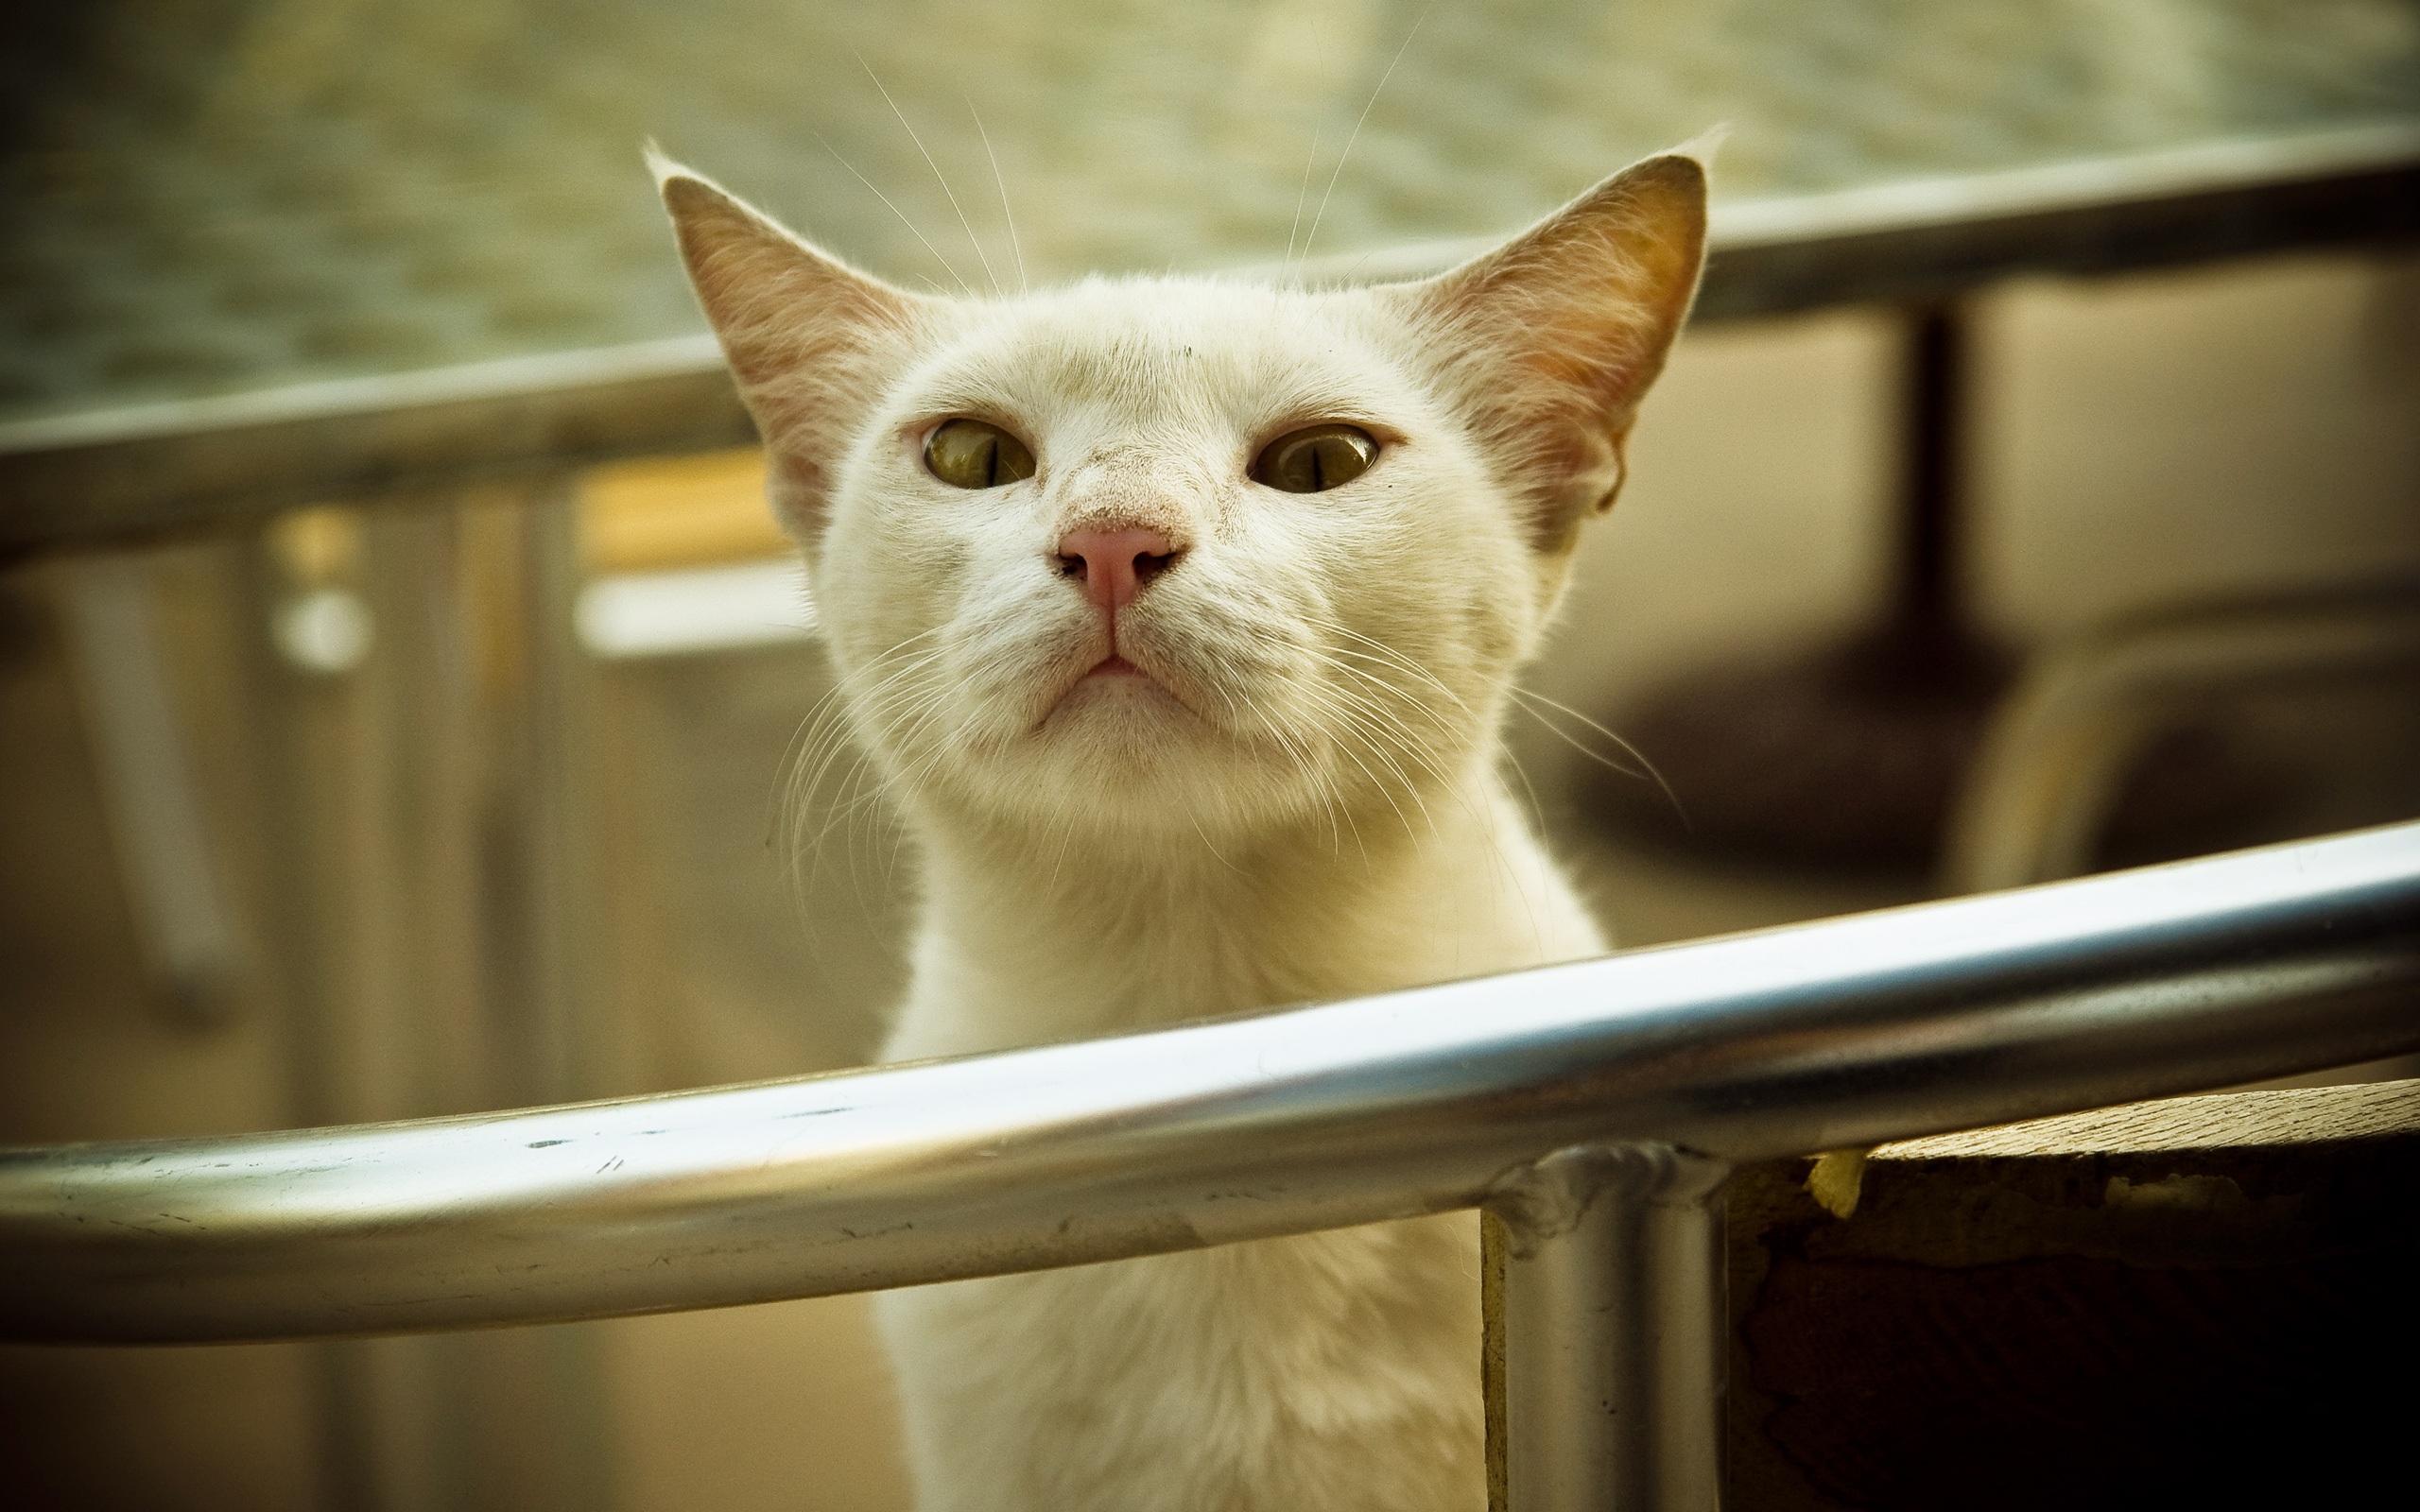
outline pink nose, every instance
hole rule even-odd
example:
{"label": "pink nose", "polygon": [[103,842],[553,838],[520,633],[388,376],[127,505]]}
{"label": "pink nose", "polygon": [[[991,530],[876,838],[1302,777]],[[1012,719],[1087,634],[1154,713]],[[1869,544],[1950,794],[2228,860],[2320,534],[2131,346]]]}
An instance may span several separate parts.
{"label": "pink nose", "polygon": [[1162,533],[1144,527],[1135,526],[1114,529],[1079,529],[1068,532],[1056,546],[1061,574],[1082,580],[1092,602],[1115,614],[1133,598],[1142,585],[1166,569],[1180,552]]}

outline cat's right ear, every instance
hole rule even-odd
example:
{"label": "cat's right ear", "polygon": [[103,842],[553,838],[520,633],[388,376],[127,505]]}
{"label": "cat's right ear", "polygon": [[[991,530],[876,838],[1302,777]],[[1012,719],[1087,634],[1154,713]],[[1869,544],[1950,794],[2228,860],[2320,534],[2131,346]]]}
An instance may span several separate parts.
{"label": "cat's right ear", "polygon": [[768,449],[769,491],[777,516],[795,537],[811,546],[826,517],[837,465],[871,401],[904,358],[918,310],[930,301],[882,284],[817,249],[710,180],[650,150],[647,157],[674,226],[686,272]]}

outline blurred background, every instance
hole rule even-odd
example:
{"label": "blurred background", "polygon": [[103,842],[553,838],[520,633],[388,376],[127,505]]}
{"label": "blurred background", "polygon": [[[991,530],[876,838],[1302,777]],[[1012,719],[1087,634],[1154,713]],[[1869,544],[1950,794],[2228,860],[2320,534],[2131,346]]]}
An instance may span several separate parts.
{"label": "blurred background", "polygon": [[[810,1073],[864,1061],[898,986],[914,866],[847,765],[797,794],[791,766],[828,679],[794,561],[763,512],[760,462],[718,377],[638,154],[649,138],[844,254],[908,285],[985,290],[1102,270],[1254,267],[1308,249],[1326,278],[1424,266],[1531,219],[1641,154],[1726,123],[1708,303],[1646,408],[1621,507],[1586,538],[1561,634],[1509,745],[1544,825],[1626,945],[1648,944],[2420,815],[2420,5],[2404,0],[1772,0],[829,3],[825,0],[113,0],[0,20],[0,1141],[33,1143],[391,1119]],[[856,1298],[488,1334],[151,1350],[0,1348],[0,1427],[14,1504],[74,1508],[904,1508],[887,1380]],[[1979,750],[2015,793],[2068,750],[2064,807],[1978,797]],[[2066,836],[1996,871],[1977,835],[1994,813]]]}

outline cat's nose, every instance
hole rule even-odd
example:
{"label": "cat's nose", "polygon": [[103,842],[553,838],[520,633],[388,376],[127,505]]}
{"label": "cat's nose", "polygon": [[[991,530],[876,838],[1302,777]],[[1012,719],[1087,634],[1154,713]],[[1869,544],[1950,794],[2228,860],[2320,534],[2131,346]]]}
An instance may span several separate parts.
{"label": "cat's nose", "polygon": [[1067,532],[1056,545],[1057,561],[1062,575],[1083,581],[1090,601],[1115,614],[1133,598],[1143,585],[1167,568],[1181,552],[1163,533],[1145,527],[1132,526],[1114,529],[1083,528]]}

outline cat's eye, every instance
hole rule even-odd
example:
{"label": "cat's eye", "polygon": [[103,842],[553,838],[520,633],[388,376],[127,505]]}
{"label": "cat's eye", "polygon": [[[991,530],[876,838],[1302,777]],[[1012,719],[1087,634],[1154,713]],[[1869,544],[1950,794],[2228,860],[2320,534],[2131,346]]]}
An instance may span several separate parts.
{"label": "cat's eye", "polygon": [[1299,493],[1323,491],[1357,478],[1373,464],[1379,449],[1375,439],[1359,428],[1340,424],[1325,424],[1301,429],[1280,438],[1262,451],[1250,471],[1253,479],[1270,487]]}
{"label": "cat's eye", "polygon": [[1030,478],[1036,470],[1033,455],[1025,443],[999,427],[976,420],[957,417],[942,423],[928,437],[924,456],[929,472],[943,481],[963,489],[985,489]]}

